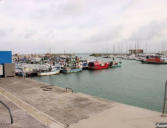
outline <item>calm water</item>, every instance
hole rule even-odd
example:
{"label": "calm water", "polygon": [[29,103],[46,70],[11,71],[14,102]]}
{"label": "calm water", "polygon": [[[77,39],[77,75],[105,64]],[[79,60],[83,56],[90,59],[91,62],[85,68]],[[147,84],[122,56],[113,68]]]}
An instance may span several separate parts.
{"label": "calm water", "polygon": [[157,111],[161,111],[162,109],[163,98],[164,92],[165,81],[167,80],[167,65],[156,65],[140,64],[142,63],[136,61],[124,60],[121,68],[110,69],[97,71],[92,71],[86,70],[82,72],[70,74],[63,74],[51,76],[41,77],[33,77],[33,79],[48,83],[52,85],[56,85],[64,88],[67,87],[73,88],[74,91],[89,94],[95,96],[109,99],[115,101],[123,103],[141,107]]}

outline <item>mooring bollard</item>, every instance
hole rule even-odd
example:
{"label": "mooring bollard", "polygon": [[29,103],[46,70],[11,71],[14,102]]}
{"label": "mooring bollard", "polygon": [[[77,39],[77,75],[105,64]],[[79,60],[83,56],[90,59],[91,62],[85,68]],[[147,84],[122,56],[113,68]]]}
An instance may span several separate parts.
{"label": "mooring bollard", "polygon": [[164,100],[163,105],[162,116],[165,116],[165,114],[166,110],[165,112],[166,106],[167,94],[167,82],[166,80],[165,89]]}
{"label": "mooring bollard", "polygon": [[66,93],[68,90],[72,90],[71,91],[73,94],[73,89],[71,88],[66,88]]}

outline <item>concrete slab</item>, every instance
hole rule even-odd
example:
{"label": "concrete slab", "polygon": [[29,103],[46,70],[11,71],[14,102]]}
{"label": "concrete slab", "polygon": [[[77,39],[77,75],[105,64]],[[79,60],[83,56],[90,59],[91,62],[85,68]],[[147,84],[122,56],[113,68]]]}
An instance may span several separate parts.
{"label": "concrete slab", "polygon": [[[65,89],[55,86],[48,85],[34,80],[29,79],[17,78],[9,78],[5,79],[0,79],[0,87],[11,94],[18,99],[33,107],[39,111],[47,115],[57,121],[63,124],[68,124],[70,128],[112,128],[110,127],[119,128],[155,128],[155,122],[167,122],[167,118],[161,117],[161,113],[149,110],[131,106],[118,103],[103,99],[94,97],[80,93],[72,93],[70,92],[66,93]],[[31,119],[35,122],[41,124],[30,116],[29,117],[25,116],[24,119],[27,120]],[[51,127],[59,127],[52,123]],[[33,126],[30,128],[39,128]],[[31,114],[27,110],[27,113]]]}
{"label": "concrete slab", "polygon": [[156,121],[157,122],[167,122],[167,118],[162,118],[160,113],[140,108],[122,104],[120,104],[119,103],[115,105],[115,107],[109,109],[96,115],[92,116],[88,119],[82,120],[79,122],[70,126],[70,128],[155,128]]}
{"label": "concrete slab", "polygon": [[[45,113],[56,120],[57,121],[65,125],[70,125],[79,121],[83,119],[89,118],[91,114],[92,115],[98,113],[114,106],[114,103],[110,101],[86,95],[79,93],[73,93],[73,94],[70,92],[66,93],[65,89],[60,88],[55,86],[48,86],[47,84],[41,83],[37,81],[29,79],[17,78],[8,78],[6,79],[0,80],[0,87],[4,89],[13,95],[18,98],[37,109],[41,112]],[[52,88],[50,89],[45,89],[47,88]]]}
{"label": "concrete slab", "polygon": [[49,128],[47,127],[35,119],[27,113],[21,109],[19,108],[14,104],[1,95],[0,96],[0,100],[4,102],[11,110],[13,116],[14,122],[15,123],[11,125],[10,122],[9,114],[7,110],[4,106],[0,104],[0,128]]}
{"label": "concrete slab", "polygon": [[0,95],[4,96],[10,101],[15,104],[15,105],[23,110],[39,121],[46,126],[48,126],[54,128],[63,128],[67,127],[65,125],[58,122],[52,118],[48,115],[42,112],[30,105],[16,97],[14,95],[0,87]]}

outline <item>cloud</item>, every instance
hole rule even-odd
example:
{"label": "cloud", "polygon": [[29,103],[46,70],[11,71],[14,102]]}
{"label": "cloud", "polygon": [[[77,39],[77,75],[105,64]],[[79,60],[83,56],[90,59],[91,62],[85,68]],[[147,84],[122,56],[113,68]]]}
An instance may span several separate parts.
{"label": "cloud", "polygon": [[95,34],[90,36],[90,38],[89,38],[83,42],[86,43],[90,43],[90,44],[92,43],[96,45],[99,43],[103,43],[101,44],[108,42],[113,42],[119,40],[121,36],[120,34],[121,30],[121,27],[120,26],[114,27],[115,26],[107,28],[106,28],[102,30],[101,29],[96,31]]}
{"label": "cloud", "polygon": [[[94,51],[98,50],[101,51],[105,51],[107,46],[110,50],[115,45],[121,46],[123,42],[123,45],[128,45],[127,40],[136,40],[140,41],[145,40],[149,40],[153,43],[151,47],[156,48],[158,47],[157,42],[161,43],[162,40],[166,40],[167,28],[167,15],[164,13],[167,11],[166,7],[167,1],[165,0],[146,0],[102,0],[55,0],[17,0],[13,1],[9,0],[4,0],[0,2],[0,35],[1,39],[0,43],[3,44],[1,49],[23,49],[20,51],[26,51],[27,47],[32,50],[37,52],[46,51],[51,47],[56,52],[62,52],[66,49],[72,52],[81,52]],[[82,45],[82,51],[80,48]]]}
{"label": "cloud", "polygon": [[0,37],[2,38],[6,36],[6,31],[1,29],[0,30]]}
{"label": "cloud", "polygon": [[156,39],[154,38],[160,37],[163,39],[165,37],[161,37],[162,30],[163,31],[165,28],[164,27],[166,23],[160,23],[152,22],[148,24],[141,27],[134,33],[133,33],[129,39],[132,40],[151,40],[149,41]]}

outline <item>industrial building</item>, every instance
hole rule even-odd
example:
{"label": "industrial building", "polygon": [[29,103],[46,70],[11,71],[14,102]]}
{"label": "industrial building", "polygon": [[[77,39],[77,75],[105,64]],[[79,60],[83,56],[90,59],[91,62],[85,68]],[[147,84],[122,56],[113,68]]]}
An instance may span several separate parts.
{"label": "industrial building", "polygon": [[15,65],[16,64],[12,63],[12,51],[0,51],[0,77],[8,77],[15,76]]}
{"label": "industrial building", "polygon": [[129,54],[136,54],[134,55],[139,54],[143,54],[144,52],[144,50],[142,49],[130,49],[129,52]]}

